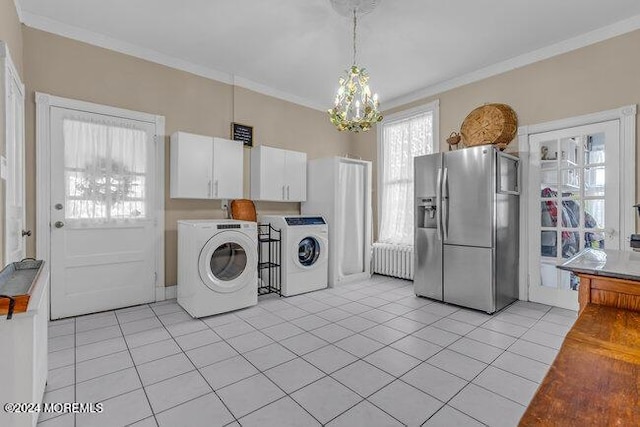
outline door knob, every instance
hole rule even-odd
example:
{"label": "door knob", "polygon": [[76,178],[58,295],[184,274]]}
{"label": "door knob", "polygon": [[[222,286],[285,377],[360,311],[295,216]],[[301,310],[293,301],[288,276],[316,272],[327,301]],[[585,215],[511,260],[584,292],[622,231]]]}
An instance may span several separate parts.
{"label": "door knob", "polygon": [[24,236],[30,237],[32,235],[32,231],[30,230],[22,230],[21,233],[22,237],[26,237]]}
{"label": "door knob", "polygon": [[56,228],[60,228],[64,227],[64,222],[60,221],[56,221],[54,224],[54,225]]}

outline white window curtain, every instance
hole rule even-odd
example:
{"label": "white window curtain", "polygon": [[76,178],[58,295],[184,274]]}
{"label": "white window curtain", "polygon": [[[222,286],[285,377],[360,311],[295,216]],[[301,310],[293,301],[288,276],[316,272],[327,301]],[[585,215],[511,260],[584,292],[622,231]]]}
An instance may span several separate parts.
{"label": "white window curtain", "polygon": [[422,155],[434,153],[434,111],[427,111],[393,120],[386,121],[382,126],[382,136],[379,162],[381,175],[380,202],[381,215],[378,242],[407,245],[413,245],[414,215],[414,181],[413,158]]}
{"label": "white window curtain", "polygon": [[82,222],[102,222],[145,219],[148,211],[147,200],[148,192],[147,188],[148,138],[146,131],[119,122],[104,120],[88,120],[84,119],[65,119],[63,123],[65,184],[65,216],[67,220],[76,220]]}

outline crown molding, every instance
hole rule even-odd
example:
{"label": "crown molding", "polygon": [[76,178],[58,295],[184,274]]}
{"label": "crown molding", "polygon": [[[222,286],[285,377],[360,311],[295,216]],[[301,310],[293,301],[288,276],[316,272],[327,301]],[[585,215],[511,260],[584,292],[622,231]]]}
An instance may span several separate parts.
{"label": "crown molding", "polygon": [[24,23],[23,16],[22,8],[21,5],[20,0],[14,0],[14,5],[18,19],[21,23]]}
{"label": "crown molding", "polygon": [[640,14],[615,23],[583,34],[530,52],[471,72],[430,86],[406,95],[394,98],[385,102],[385,110],[394,108],[432,96],[475,82],[547,59],[624,34],[640,29]]}
{"label": "crown molding", "polygon": [[212,69],[195,64],[146,48],[104,35],[74,26],[69,25],[40,15],[36,15],[29,12],[23,12],[23,22],[26,26],[75,40],[135,57],[156,63],[229,84],[233,84],[233,78],[231,74]]}
{"label": "crown molding", "polygon": [[23,11],[20,14],[22,23],[26,26],[114,51],[186,72],[203,77],[225,83],[230,85],[234,85],[289,102],[324,112],[326,107],[315,102],[289,93],[236,75],[200,65],[174,57],[137,45],[133,44],[98,33],[60,22],[43,16]]}
{"label": "crown molding", "polygon": [[236,75],[233,79],[235,86],[241,87],[256,92],[303,106],[319,111],[326,112],[329,104],[326,105],[303,98],[271,87]]}
{"label": "crown molding", "polygon": [[[320,111],[326,111],[326,105],[238,76],[177,58],[146,48],[84,29],[59,22],[43,16],[23,11],[19,0],[14,0],[16,11],[21,22],[27,26],[142,59],[172,68],[188,72],[192,74],[251,90],[262,94]],[[586,33],[468,73],[389,100],[384,102],[385,111],[426,98],[475,82],[541,61],[627,33],[640,29],[640,14]]]}

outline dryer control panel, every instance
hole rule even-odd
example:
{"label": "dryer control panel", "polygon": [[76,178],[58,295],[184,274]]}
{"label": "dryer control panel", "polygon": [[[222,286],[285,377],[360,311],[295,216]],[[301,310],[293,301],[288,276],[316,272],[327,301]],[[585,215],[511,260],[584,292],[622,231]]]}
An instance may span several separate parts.
{"label": "dryer control panel", "polygon": [[285,217],[288,226],[299,226],[320,225],[325,225],[326,223],[323,217],[318,216],[316,217]]}
{"label": "dryer control panel", "polygon": [[221,230],[224,229],[240,229],[242,228],[241,224],[219,224],[221,225],[217,225],[217,229]]}

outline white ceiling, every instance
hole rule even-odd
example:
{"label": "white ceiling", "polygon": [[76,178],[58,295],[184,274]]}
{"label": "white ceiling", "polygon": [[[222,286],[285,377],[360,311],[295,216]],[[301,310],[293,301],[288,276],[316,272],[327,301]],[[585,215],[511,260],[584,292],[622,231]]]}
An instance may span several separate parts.
{"label": "white ceiling", "polygon": [[[19,0],[24,22],[28,25],[108,46],[166,63],[229,81],[232,74],[240,84],[319,108],[331,106],[338,77],[351,62],[351,22],[333,10],[328,0],[25,0]],[[598,33],[601,40],[621,26],[627,32],[640,21],[640,0],[384,0],[378,8],[359,21],[359,64],[369,69],[371,88],[379,93],[383,109],[443,83],[475,71],[540,49],[609,26]]]}

